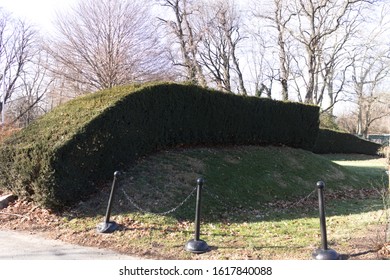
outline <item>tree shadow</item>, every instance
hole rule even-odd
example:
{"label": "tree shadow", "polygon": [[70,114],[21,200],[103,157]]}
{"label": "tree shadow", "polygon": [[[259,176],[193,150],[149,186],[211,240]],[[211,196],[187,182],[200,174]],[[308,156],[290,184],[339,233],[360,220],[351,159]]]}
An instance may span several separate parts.
{"label": "tree shadow", "polygon": [[[201,217],[203,222],[211,223],[220,222],[250,222],[291,220],[293,219],[318,217],[318,202],[316,189],[309,188],[305,197],[298,197],[292,198],[286,197],[282,199],[275,197],[255,209],[252,205],[258,205],[256,198],[259,194],[254,194],[248,199],[252,201],[242,201],[238,194],[227,199],[221,194],[214,194],[207,188],[202,194]],[[129,192],[119,179],[112,201],[110,215],[119,215],[167,212],[164,216],[180,221],[193,221],[195,216],[196,196],[193,189],[191,195],[178,193],[174,198],[178,201],[171,201],[161,197],[149,193],[145,194],[135,191]],[[362,189],[349,189],[339,190],[326,189],[324,193],[325,199],[325,208],[327,217],[342,215],[359,214],[383,209],[383,202],[378,191],[372,188]],[[109,181],[105,186],[85,201],[69,209],[62,215],[72,217],[95,217],[100,215],[104,216],[107,210],[111,187]],[[356,172],[369,172],[366,167],[353,167]],[[376,173],[383,169],[379,167],[373,167]],[[263,197],[259,197],[257,201],[263,201]],[[380,182],[379,185],[387,185],[387,183]],[[163,205],[162,200],[167,204]]]}
{"label": "tree shadow", "polygon": [[[207,223],[224,222],[256,222],[265,221],[265,222],[297,219],[302,218],[314,218],[319,217],[317,195],[315,194],[303,201],[286,201],[276,200],[256,209],[242,205],[237,206],[218,201],[206,194],[203,194],[202,201],[201,212],[201,217],[202,221]],[[325,192],[325,211],[327,217],[366,213],[383,209],[383,202],[378,192],[371,190],[369,194],[365,193],[358,195],[349,195],[332,194],[328,197]],[[99,215],[105,216],[109,200],[108,189],[86,201],[81,203],[67,211],[63,216],[86,217],[95,217]],[[119,215],[153,213],[155,211],[145,212],[141,211],[129,202],[127,198],[118,191],[114,196],[110,215],[114,216]],[[195,216],[195,196],[185,204],[165,216],[180,221],[193,221]],[[172,208],[176,208],[177,204],[172,204]],[[159,206],[157,201],[154,206]],[[151,207],[145,207],[147,211]]]}

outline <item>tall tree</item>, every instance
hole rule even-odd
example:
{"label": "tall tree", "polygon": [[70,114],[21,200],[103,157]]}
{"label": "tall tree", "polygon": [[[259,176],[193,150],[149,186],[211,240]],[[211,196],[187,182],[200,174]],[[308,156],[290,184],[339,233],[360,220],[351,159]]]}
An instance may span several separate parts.
{"label": "tall tree", "polygon": [[[327,42],[332,36],[340,41],[336,44],[345,43],[345,36],[334,37],[343,27],[355,24],[360,15],[361,6],[373,2],[366,0],[329,0],[325,1],[319,0],[295,0],[293,5],[290,6],[290,11],[294,18],[291,22],[293,24],[288,27],[289,32],[304,48],[306,54],[304,67],[305,71],[304,79],[306,87],[306,91],[304,99],[304,103],[316,104],[320,105],[323,99],[323,95],[324,91],[319,90],[322,82],[321,77],[323,63],[328,63],[322,59],[323,55],[326,51],[327,46]],[[333,74],[333,69],[327,69],[327,75]],[[329,62],[327,66],[333,66]]]}
{"label": "tall tree", "polygon": [[265,96],[268,98],[272,98],[272,96],[274,81],[278,81],[278,67],[276,66],[277,62],[273,59],[272,50],[270,53],[269,50],[268,45],[273,45],[264,38],[266,38],[260,30],[256,30],[248,33],[252,33],[251,38],[251,44],[247,53],[247,63],[250,76],[254,85],[254,92],[255,96],[260,97]]}
{"label": "tall tree", "polygon": [[133,0],[105,0],[99,1],[86,0],[78,2],[76,6],[72,8],[70,12],[59,14],[56,23],[56,34],[51,40],[47,47],[48,51],[52,57],[53,61],[50,69],[58,75],[63,76],[69,81],[82,85],[83,90],[91,90],[109,88],[118,85],[139,81],[154,79],[163,76],[167,71],[167,62],[163,57],[161,48],[155,27],[151,24],[152,20],[148,4],[143,1]]}
{"label": "tall tree", "polygon": [[36,50],[35,46],[37,33],[32,27],[23,21],[12,18],[11,15],[4,11],[0,7],[0,88],[1,98],[0,102],[1,124],[5,123],[5,106],[17,89],[20,81],[27,68],[32,58],[36,54]]}
{"label": "tall tree", "polygon": [[203,4],[202,19],[198,21],[198,29],[202,39],[201,41],[200,56],[203,65],[208,71],[212,79],[220,89],[229,92],[233,92],[232,85],[233,75],[236,76],[238,91],[243,95],[247,95],[247,91],[244,84],[243,74],[240,67],[238,55],[239,43],[245,38],[240,34],[241,21],[236,7],[234,1],[217,1],[212,3],[204,2]]}
{"label": "tall tree", "polygon": [[378,53],[372,53],[371,45],[367,50],[368,45],[363,47],[358,49],[355,54],[355,60],[353,63],[353,74],[352,78],[355,97],[354,99],[357,105],[357,134],[367,136],[370,127],[374,121],[390,115],[390,111],[388,107],[389,101],[388,94],[380,94],[380,85],[386,80],[390,73],[390,49],[384,50]]}
{"label": "tall tree", "polygon": [[356,105],[356,133],[365,136],[369,133],[369,130],[373,123],[389,115],[390,111],[388,105],[390,101],[387,86],[390,81],[390,50],[389,31],[390,21],[386,20],[390,8],[385,8],[376,12],[376,16],[370,23],[373,28],[368,29],[364,28],[360,31],[361,39],[350,52],[351,67],[348,74],[351,81],[350,89],[351,99]]}
{"label": "tall tree", "polygon": [[197,8],[191,0],[159,0],[160,5],[173,12],[173,19],[159,18],[165,25],[174,39],[170,47],[173,50],[176,43],[179,47],[180,58],[178,60],[175,54],[171,55],[174,65],[183,67],[185,69],[186,75],[185,79],[189,82],[203,86],[207,85],[206,79],[203,73],[201,66],[198,61],[198,49],[200,38],[196,32],[192,18],[196,14],[199,16]]}
{"label": "tall tree", "polygon": [[48,93],[53,89],[51,85],[53,84],[54,78],[49,75],[46,67],[47,63],[47,54],[41,50],[34,58],[31,65],[29,67],[29,71],[24,72],[21,78],[20,85],[16,93],[17,98],[10,102],[9,110],[13,114],[11,122],[13,124],[19,124],[19,126],[26,126],[39,116],[47,112],[48,108],[45,105],[48,100],[47,98]]}
{"label": "tall tree", "polygon": [[288,48],[289,34],[287,30],[287,25],[292,18],[293,14],[288,9],[288,5],[287,1],[283,0],[272,0],[273,8],[273,13],[265,12],[261,7],[259,11],[255,12],[255,16],[260,18],[265,19],[270,22],[272,27],[277,31],[276,42],[278,47],[278,51],[279,72],[278,79],[281,85],[282,97],[283,100],[288,100],[289,98],[288,80],[289,80],[291,71],[290,66],[290,61]]}

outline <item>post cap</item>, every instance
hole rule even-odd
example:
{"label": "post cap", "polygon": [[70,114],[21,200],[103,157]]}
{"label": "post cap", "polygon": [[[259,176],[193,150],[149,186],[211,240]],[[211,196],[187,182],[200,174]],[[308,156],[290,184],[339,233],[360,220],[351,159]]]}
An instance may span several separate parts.
{"label": "post cap", "polygon": [[323,189],[325,187],[325,183],[322,181],[318,181],[317,184],[316,184],[319,189]]}
{"label": "post cap", "polygon": [[115,171],[114,173],[114,177],[117,177],[121,175],[121,172],[119,171]]}
{"label": "post cap", "polygon": [[201,177],[197,179],[197,184],[199,185],[203,185],[205,181],[202,177]]}

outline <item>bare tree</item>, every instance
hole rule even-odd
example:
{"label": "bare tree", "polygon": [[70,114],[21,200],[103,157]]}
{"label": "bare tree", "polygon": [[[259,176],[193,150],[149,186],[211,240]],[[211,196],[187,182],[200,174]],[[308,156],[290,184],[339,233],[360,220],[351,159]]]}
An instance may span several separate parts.
{"label": "bare tree", "polygon": [[[334,73],[334,55],[340,51],[348,38],[348,34],[353,28],[349,28],[347,32],[341,37],[339,33],[342,28],[349,27],[355,25],[360,16],[360,11],[365,4],[373,2],[366,0],[331,0],[327,1],[305,0],[295,0],[294,5],[290,5],[290,14],[294,17],[290,20],[291,24],[287,27],[289,32],[304,48],[306,55],[302,69],[305,69],[303,78],[306,86],[306,91],[304,99],[305,103],[317,104],[320,105],[323,99],[324,90],[321,90],[321,84],[329,84],[329,80]],[[324,59],[324,54],[327,50],[327,42],[332,36],[335,41],[333,49],[334,53],[329,55],[328,59]],[[324,64],[327,69],[323,70]],[[324,82],[321,78],[328,80]]]}
{"label": "bare tree", "polygon": [[201,47],[199,51],[202,66],[207,70],[213,82],[215,82],[220,89],[229,92],[233,92],[232,83],[236,79],[239,93],[243,95],[248,95],[244,83],[243,75],[239,63],[238,52],[239,48],[239,44],[244,38],[240,33],[241,23],[240,16],[233,1],[218,1],[213,3],[203,2],[202,18],[198,20],[198,29],[201,36]]}
{"label": "bare tree", "polygon": [[[200,39],[193,25],[193,21],[191,17],[198,13],[197,9],[191,0],[159,0],[160,5],[173,12],[174,15],[174,19],[159,18],[165,25],[168,29],[170,34],[174,36],[174,41],[179,47],[180,58],[178,60],[175,55],[171,55],[174,65],[184,67],[186,72],[186,80],[192,82],[190,83],[198,84],[205,87],[207,83],[201,67],[198,61],[198,47]],[[170,48],[174,49],[174,44],[171,44]]]}
{"label": "bare tree", "polygon": [[51,86],[54,82],[54,78],[49,76],[46,69],[47,59],[47,55],[41,50],[34,59],[32,64],[28,72],[24,72],[21,78],[20,86],[16,92],[17,98],[10,101],[10,106],[9,111],[13,112],[13,117],[12,124],[19,123],[20,126],[27,126],[35,119],[47,111],[47,106],[43,106],[46,100],[47,95],[52,88]]}
{"label": "bare tree", "polygon": [[390,53],[388,50],[386,57],[380,55],[375,57],[369,56],[366,52],[359,62],[356,61],[353,66],[353,83],[356,96],[357,112],[357,134],[366,137],[370,127],[375,121],[390,115],[390,111],[388,107],[390,100],[388,94],[382,94],[378,93],[379,86],[387,77],[390,73]]}
{"label": "bare tree", "polygon": [[264,95],[268,98],[272,98],[272,93],[274,81],[278,79],[277,74],[278,73],[275,60],[273,58],[272,51],[270,52],[268,46],[269,42],[266,41],[265,36],[261,35],[261,31],[255,31],[251,37],[252,43],[248,51],[247,63],[252,80],[254,84],[254,90],[255,96],[260,97]]}
{"label": "bare tree", "polygon": [[[269,69],[273,70],[273,67],[269,65],[267,60],[262,52],[257,53],[253,47],[252,52],[252,57],[248,60],[254,62],[253,66],[250,70],[254,79],[255,91],[255,96],[261,97],[264,92],[269,99],[272,95],[272,87],[274,79],[274,74],[267,77],[265,73],[265,69]],[[269,84],[266,83],[267,78],[269,78]]]}
{"label": "bare tree", "polygon": [[5,106],[17,89],[19,82],[26,70],[27,66],[36,52],[34,46],[37,34],[31,26],[22,21],[13,19],[12,17],[0,8],[0,83],[1,99],[0,103],[1,123],[5,124]]}
{"label": "bare tree", "polygon": [[352,82],[350,91],[352,100],[357,106],[357,130],[357,134],[365,136],[367,135],[372,124],[378,120],[389,115],[390,111],[388,105],[390,101],[388,91],[384,85],[388,85],[390,70],[390,43],[388,40],[388,28],[390,25],[390,21],[385,21],[387,12],[386,9],[381,11],[382,16],[378,18],[374,22],[374,28],[369,30],[362,30],[361,35],[366,39],[357,44],[350,54],[351,61],[350,78]]}
{"label": "bare tree", "polygon": [[339,128],[340,129],[350,133],[351,134],[356,134],[356,125],[355,114],[351,112],[345,112],[343,113],[337,117],[336,122]]}
{"label": "bare tree", "polygon": [[380,94],[375,94],[375,96],[367,98],[363,98],[363,100],[358,102],[356,111],[348,113],[344,113],[337,118],[337,123],[339,127],[347,131],[352,134],[356,134],[366,138],[368,134],[373,132],[378,133],[388,134],[390,131],[389,123],[390,115],[390,93],[382,93]]}
{"label": "bare tree", "polygon": [[276,44],[277,42],[278,50],[279,72],[278,79],[280,83],[282,92],[282,100],[288,100],[289,98],[288,80],[289,80],[291,70],[290,67],[290,61],[288,47],[289,34],[287,29],[287,25],[292,18],[295,14],[291,13],[288,9],[288,3],[284,0],[272,0],[273,4],[273,13],[263,12],[263,8],[259,6],[260,11],[255,12],[255,16],[260,18],[265,19],[271,23],[272,28],[276,29],[277,33]]}
{"label": "bare tree", "polygon": [[53,60],[50,69],[56,74],[64,77],[68,80],[82,86],[84,90],[91,90],[107,88],[128,83],[153,79],[162,75],[167,72],[167,62],[162,55],[162,48],[154,26],[150,24],[153,20],[149,11],[150,6],[143,1],[109,0],[98,1],[86,0],[79,2],[70,12],[59,14],[56,23],[56,36],[52,38],[47,48]]}

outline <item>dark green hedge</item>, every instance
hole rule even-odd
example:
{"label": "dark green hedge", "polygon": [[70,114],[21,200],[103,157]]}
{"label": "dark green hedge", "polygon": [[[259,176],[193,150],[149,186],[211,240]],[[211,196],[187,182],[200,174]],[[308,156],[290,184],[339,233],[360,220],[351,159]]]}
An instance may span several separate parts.
{"label": "dark green hedge", "polygon": [[71,204],[92,193],[100,181],[110,179],[115,170],[124,168],[138,158],[158,150],[183,145],[211,145],[240,144],[283,145],[310,150],[314,145],[318,131],[319,107],[248,97],[238,96],[187,85],[173,84],[159,84],[134,88],[124,87],[97,93],[74,100],[48,114],[26,129],[16,135],[0,148],[0,184],[9,188],[19,195],[26,195],[47,206],[53,208]]}
{"label": "dark green hedge", "polygon": [[379,144],[364,140],[348,133],[340,132],[332,130],[324,129],[320,129],[318,135],[316,143],[312,151],[319,154],[339,153],[350,154],[354,153],[361,154],[374,155],[378,155],[378,151],[381,146]]}

